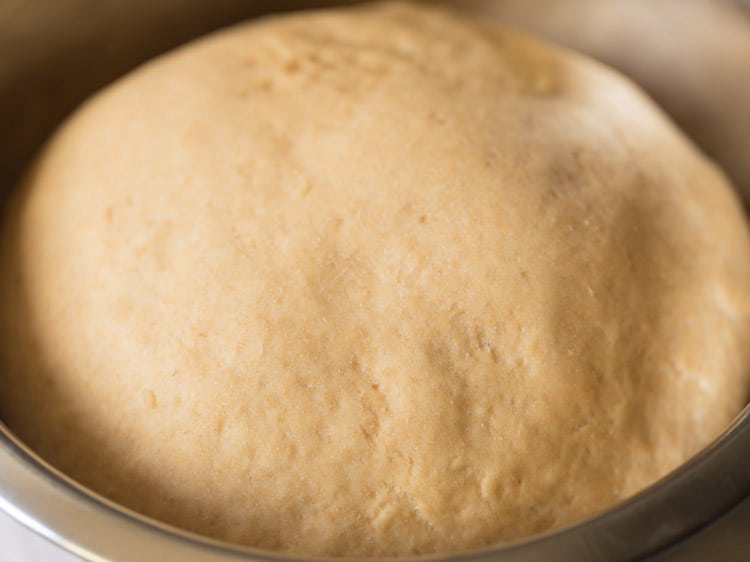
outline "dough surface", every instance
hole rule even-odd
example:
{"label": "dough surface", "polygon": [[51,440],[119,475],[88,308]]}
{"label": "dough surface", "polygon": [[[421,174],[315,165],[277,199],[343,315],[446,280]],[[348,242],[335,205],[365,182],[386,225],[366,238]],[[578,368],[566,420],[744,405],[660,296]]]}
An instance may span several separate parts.
{"label": "dough surface", "polygon": [[746,205],[750,205],[750,97],[747,93],[750,89],[750,4],[745,0],[460,0],[445,0],[444,5],[479,15],[491,16],[507,24],[524,29],[561,45],[578,50],[623,72],[646,90],[705,152],[722,166],[742,195]]}
{"label": "dough surface", "polygon": [[629,496],[685,461],[724,429],[747,401],[750,357],[750,241],[740,206],[725,180],[639,91],[611,70],[508,30],[419,7],[391,5],[297,15],[237,26],[154,60],[97,95],[69,119],[44,149],[5,213],[0,237],[0,411],[6,423],[47,460],[84,484],[126,506],[188,530],[238,543],[306,555],[385,556],[457,551],[523,537],[580,519]]}

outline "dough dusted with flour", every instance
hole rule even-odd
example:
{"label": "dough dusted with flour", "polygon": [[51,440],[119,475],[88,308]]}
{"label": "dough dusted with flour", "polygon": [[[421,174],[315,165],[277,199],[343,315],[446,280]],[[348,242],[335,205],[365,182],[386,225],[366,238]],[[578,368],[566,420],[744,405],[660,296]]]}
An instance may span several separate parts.
{"label": "dough dusted with flour", "polygon": [[643,488],[697,452],[727,426],[747,399],[750,358],[750,241],[740,207],[722,175],[630,84],[602,66],[507,30],[415,6],[392,4],[348,10],[305,14],[240,25],[184,47],[135,71],[88,102],[51,139],[6,211],[0,238],[0,412],[11,428],[51,463],[98,492],[155,518],[219,539],[305,555],[385,556],[457,551],[523,537],[588,516]]}

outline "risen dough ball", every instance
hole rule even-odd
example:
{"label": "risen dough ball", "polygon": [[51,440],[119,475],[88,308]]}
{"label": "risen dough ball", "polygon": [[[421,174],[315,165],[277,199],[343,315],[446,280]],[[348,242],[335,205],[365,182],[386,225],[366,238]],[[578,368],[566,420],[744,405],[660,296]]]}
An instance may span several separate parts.
{"label": "risen dough ball", "polygon": [[462,0],[444,0],[443,3],[458,9],[493,16],[506,23],[529,30],[557,43],[582,51],[624,72],[644,88],[708,154],[723,166],[745,199],[746,204],[750,205],[750,77],[750,3],[744,0]]}
{"label": "risen dough ball", "polygon": [[581,518],[629,496],[680,464],[723,430],[746,401],[750,357],[750,244],[741,211],[725,180],[638,91],[608,69],[503,29],[404,4],[308,14],[243,25],[197,42],[141,68],[88,102],[50,141],[6,214],[0,252],[0,405],[8,425],[53,464],[105,496],[163,521],[220,539],[308,555],[397,555],[454,551],[522,537]]}

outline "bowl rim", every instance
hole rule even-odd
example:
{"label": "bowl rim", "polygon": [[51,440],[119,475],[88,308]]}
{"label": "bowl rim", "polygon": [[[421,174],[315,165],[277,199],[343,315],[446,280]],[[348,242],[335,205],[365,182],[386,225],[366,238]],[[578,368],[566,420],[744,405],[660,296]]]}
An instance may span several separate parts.
{"label": "bowl rim", "polygon": [[[562,562],[628,561],[650,556],[677,544],[728,512],[750,496],[750,408],[749,404],[719,437],[686,463],[640,492],[607,510],[579,522],[516,542],[475,550],[448,554],[399,558],[405,560],[493,562],[528,562],[552,559]],[[0,419],[0,509],[35,533],[85,560],[96,562],[130,561],[135,562],[238,562],[242,561],[299,562],[306,560],[358,560],[354,558],[310,558],[234,545],[183,531],[136,513],[92,492],[52,467],[21,442]]]}

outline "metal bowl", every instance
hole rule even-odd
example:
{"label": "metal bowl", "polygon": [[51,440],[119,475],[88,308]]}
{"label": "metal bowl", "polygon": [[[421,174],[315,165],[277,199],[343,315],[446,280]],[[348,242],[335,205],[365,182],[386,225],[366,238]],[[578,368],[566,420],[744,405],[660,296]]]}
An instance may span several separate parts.
{"label": "metal bowl", "polygon": [[[175,0],[90,3],[86,0],[59,0],[55,2],[0,0],[0,91],[0,201],[7,193],[32,155],[61,119],[89,94],[141,62],[180,43],[224,25],[269,11],[343,2],[251,2],[239,0]],[[718,440],[675,472],[613,509],[574,525],[518,543],[430,560],[471,560],[475,562],[590,562],[643,560],[647,558],[674,561],[719,559],[726,562],[750,559],[750,539],[744,530],[750,525],[750,407],[745,410]],[[298,560],[276,554],[232,546],[185,533],[126,510],[84,489],[39,459],[0,422],[0,513],[0,556],[0,560],[12,562],[75,560],[130,562],[194,562],[285,561]]]}

